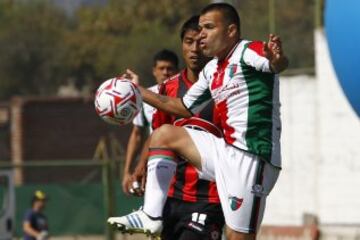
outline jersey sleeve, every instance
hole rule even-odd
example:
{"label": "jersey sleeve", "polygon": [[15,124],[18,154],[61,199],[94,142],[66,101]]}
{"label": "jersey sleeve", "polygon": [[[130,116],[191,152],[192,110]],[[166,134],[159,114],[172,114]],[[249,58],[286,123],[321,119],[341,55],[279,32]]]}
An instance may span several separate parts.
{"label": "jersey sleeve", "polygon": [[[143,102],[141,111],[136,115],[132,122],[133,124],[134,125],[140,127],[148,127],[151,123],[153,114],[151,110],[150,112],[149,109],[153,109],[153,107]],[[147,89],[155,93],[158,93],[160,86],[157,84],[153,86]]]}
{"label": "jersey sleeve", "polygon": [[211,100],[212,99],[209,87],[209,78],[206,74],[205,68],[200,72],[198,81],[194,84],[192,86],[187,92],[182,99],[184,106],[193,114],[200,112]]}
{"label": "jersey sleeve", "polygon": [[143,105],[141,111],[137,114],[133,120],[133,125],[140,127],[145,127],[146,123],[145,125],[146,118],[145,120],[144,107]]}
{"label": "jersey sleeve", "polygon": [[33,214],[31,210],[27,210],[29,211],[26,211],[23,218],[23,222],[31,222],[33,217]]}
{"label": "jersey sleeve", "polygon": [[253,67],[258,71],[262,72],[271,73],[272,72],[270,66],[269,60],[264,56],[263,48],[264,46],[264,42],[258,41],[252,41],[254,42],[250,42],[244,50],[242,58],[242,60],[245,64]]}

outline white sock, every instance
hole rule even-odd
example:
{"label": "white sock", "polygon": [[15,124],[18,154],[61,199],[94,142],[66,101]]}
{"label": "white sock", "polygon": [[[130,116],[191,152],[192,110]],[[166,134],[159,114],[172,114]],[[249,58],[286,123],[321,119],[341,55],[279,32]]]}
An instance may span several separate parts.
{"label": "white sock", "polygon": [[172,150],[156,148],[150,148],[149,151],[149,155],[147,167],[147,179],[145,188],[144,205],[144,212],[151,217],[156,218],[161,217],[164,205],[167,198],[167,194],[169,189],[172,178],[175,175],[177,164],[175,161],[175,155]]}

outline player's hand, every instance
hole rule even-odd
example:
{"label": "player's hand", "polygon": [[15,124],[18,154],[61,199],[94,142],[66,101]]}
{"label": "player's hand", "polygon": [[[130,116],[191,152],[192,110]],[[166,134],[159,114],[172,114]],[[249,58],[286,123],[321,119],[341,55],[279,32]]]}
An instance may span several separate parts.
{"label": "player's hand", "polygon": [[268,42],[265,42],[263,47],[263,51],[266,58],[269,59],[270,65],[273,71],[273,72],[278,73],[286,69],[288,65],[288,61],[283,52],[282,43],[280,37],[274,34],[270,34],[269,37]]}
{"label": "player's hand", "polygon": [[134,196],[140,197],[143,196],[143,191],[141,190],[141,186],[140,182],[133,179],[130,190],[130,193]]}
{"label": "player's hand", "polygon": [[265,55],[265,57],[269,59],[270,60],[277,58],[282,54],[282,46],[281,41],[279,36],[273,34],[269,34],[269,37],[268,42],[265,42],[263,47],[263,51]]}
{"label": "player's hand", "polygon": [[36,238],[36,240],[46,240],[50,237],[49,236],[47,231],[41,231],[40,233]]}
{"label": "player's hand", "polygon": [[126,195],[130,195],[132,193],[130,192],[132,181],[132,177],[130,173],[124,173],[122,181],[122,187],[123,191]]}
{"label": "player's hand", "polygon": [[126,69],[125,73],[121,76],[132,81],[135,85],[139,85],[139,77],[136,73],[129,69]]}
{"label": "player's hand", "polygon": [[133,176],[132,174],[133,184],[136,184],[136,188],[135,186],[133,187],[134,193],[133,195],[138,196],[140,197],[144,195],[145,190],[146,178],[146,164],[145,166],[141,165],[138,165],[135,170]]}
{"label": "player's hand", "polygon": [[134,174],[134,175],[139,182],[141,182],[141,188],[143,192],[145,191],[145,187],[147,175],[147,161],[145,161],[140,164],[139,163],[135,169]]}

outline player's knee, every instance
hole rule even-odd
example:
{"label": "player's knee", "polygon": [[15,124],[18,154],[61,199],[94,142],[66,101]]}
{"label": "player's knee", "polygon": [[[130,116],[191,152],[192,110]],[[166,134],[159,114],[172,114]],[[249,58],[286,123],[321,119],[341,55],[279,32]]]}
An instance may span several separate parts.
{"label": "player's knee", "polygon": [[256,234],[243,233],[239,232],[233,230],[228,227],[226,229],[226,234],[227,239],[232,240],[255,240],[256,238]]}
{"label": "player's knee", "polygon": [[151,138],[150,147],[169,147],[169,143],[171,143],[173,135],[171,133],[174,127],[173,125],[168,124],[164,124],[159,128],[155,130],[152,134]]}

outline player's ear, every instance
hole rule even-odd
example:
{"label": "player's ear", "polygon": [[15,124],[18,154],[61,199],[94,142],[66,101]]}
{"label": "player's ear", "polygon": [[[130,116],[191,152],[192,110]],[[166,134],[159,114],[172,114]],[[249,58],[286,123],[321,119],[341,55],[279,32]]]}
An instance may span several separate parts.
{"label": "player's ear", "polygon": [[228,27],[228,33],[229,37],[233,38],[234,37],[238,34],[239,34],[237,28],[238,27],[234,24],[230,24]]}

